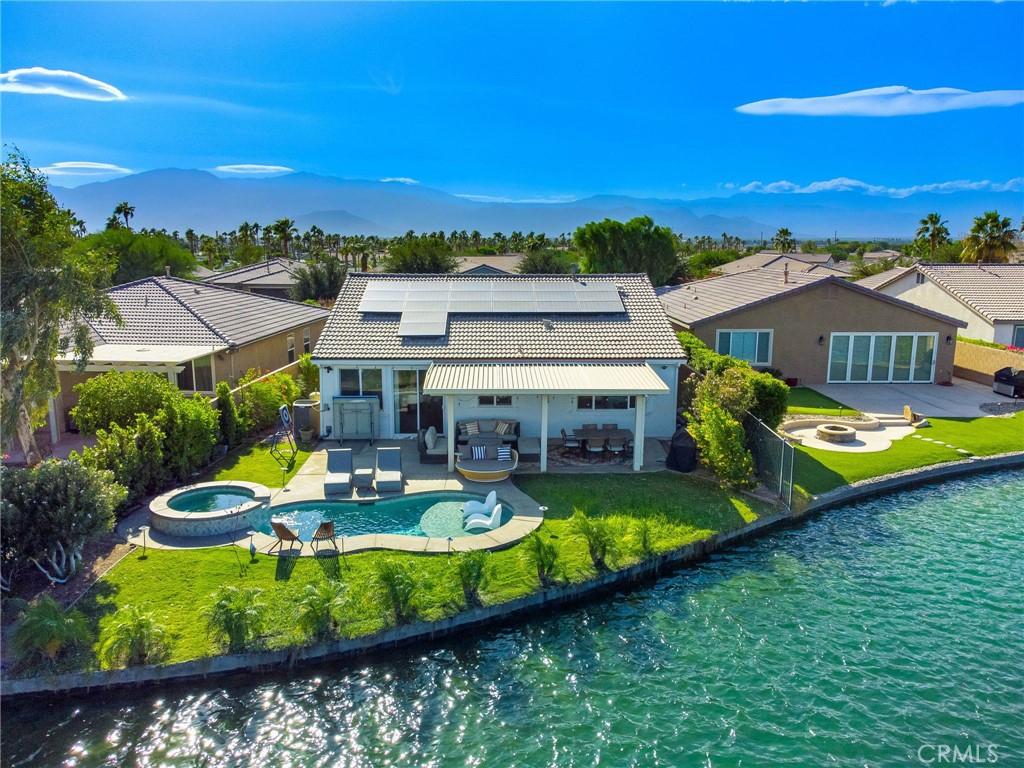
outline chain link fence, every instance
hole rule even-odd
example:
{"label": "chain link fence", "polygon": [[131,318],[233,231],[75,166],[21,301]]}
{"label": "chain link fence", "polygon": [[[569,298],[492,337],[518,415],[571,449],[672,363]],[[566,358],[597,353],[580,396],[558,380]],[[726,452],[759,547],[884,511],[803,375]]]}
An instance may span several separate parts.
{"label": "chain link fence", "polygon": [[748,447],[752,454],[755,467],[755,473],[768,489],[776,493],[788,509],[792,509],[793,499],[793,477],[795,458],[795,447],[784,439],[775,431],[748,412],[744,421]]}

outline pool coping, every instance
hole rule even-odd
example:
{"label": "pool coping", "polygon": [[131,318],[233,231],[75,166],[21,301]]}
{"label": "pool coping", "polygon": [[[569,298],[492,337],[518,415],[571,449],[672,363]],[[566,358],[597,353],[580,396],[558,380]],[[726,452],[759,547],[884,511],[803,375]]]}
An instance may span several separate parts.
{"label": "pool coping", "polygon": [[[174,527],[193,522],[211,523],[223,520],[227,521],[237,518],[243,518],[253,512],[269,506],[271,502],[271,492],[269,488],[261,484],[237,480],[227,481],[208,481],[177,487],[153,499],[148,506],[150,523],[154,529],[176,536],[180,535],[163,529],[160,525],[167,524]],[[170,505],[171,500],[185,494],[212,488],[241,489],[249,491],[253,494],[252,500],[231,508],[201,512],[192,512],[173,509]]]}

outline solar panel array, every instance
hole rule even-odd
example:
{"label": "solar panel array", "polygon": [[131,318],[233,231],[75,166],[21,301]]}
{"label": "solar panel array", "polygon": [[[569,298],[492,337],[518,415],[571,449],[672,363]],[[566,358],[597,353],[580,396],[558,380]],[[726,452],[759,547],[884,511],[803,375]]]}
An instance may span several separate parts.
{"label": "solar panel array", "polygon": [[601,314],[626,312],[615,284],[605,282],[516,282],[462,280],[432,283],[396,281],[370,282],[366,287],[359,308],[362,313],[401,314],[398,335],[428,337],[445,335],[448,314]]}

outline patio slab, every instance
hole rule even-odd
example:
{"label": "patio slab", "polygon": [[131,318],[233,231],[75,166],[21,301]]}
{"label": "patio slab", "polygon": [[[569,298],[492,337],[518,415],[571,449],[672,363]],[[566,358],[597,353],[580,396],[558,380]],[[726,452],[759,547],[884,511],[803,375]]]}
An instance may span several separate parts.
{"label": "patio slab", "polygon": [[984,385],[954,377],[952,387],[932,384],[834,384],[813,385],[808,387],[859,411],[877,417],[902,417],[904,405],[910,405],[913,410],[925,417],[979,417],[988,415],[981,409],[982,404],[1008,401]]}

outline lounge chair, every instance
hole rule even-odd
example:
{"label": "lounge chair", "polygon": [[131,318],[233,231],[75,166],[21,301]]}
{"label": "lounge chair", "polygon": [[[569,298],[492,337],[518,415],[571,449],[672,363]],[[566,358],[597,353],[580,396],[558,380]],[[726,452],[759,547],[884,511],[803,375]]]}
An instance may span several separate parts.
{"label": "lounge chair", "polygon": [[402,492],[404,479],[402,470],[401,447],[377,448],[375,485],[377,492]]}
{"label": "lounge chair", "polygon": [[472,500],[465,502],[462,512],[465,519],[472,515],[490,515],[497,503],[496,491],[491,491],[486,497],[483,502]]}
{"label": "lounge chair", "polygon": [[464,530],[479,529],[493,530],[501,525],[502,509],[502,504],[497,504],[489,515],[485,515],[479,514],[468,517],[464,522]]}
{"label": "lounge chair", "polygon": [[332,494],[349,493],[351,489],[351,484],[353,468],[352,449],[339,449],[327,449],[327,471],[324,483],[324,489],[325,495]]}
{"label": "lounge chair", "polygon": [[277,536],[278,542],[268,550],[268,554],[272,551],[274,547],[280,547],[283,552],[283,543],[288,542],[290,551],[294,542],[298,542],[301,548],[302,542],[298,534],[290,529],[281,521],[272,519],[270,523],[273,533]]}
{"label": "lounge chair", "polygon": [[311,542],[318,553],[319,549],[318,546],[320,542],[329,541],[334,545],[335,550],[337,550],[337,546],[335,530],[335,525],[333,521],[322,521],[317,529],[312,535]]}

